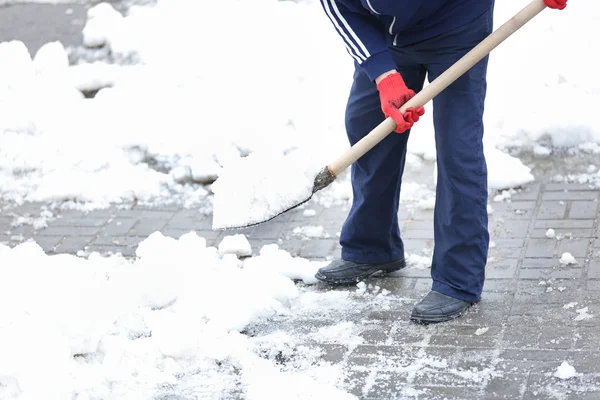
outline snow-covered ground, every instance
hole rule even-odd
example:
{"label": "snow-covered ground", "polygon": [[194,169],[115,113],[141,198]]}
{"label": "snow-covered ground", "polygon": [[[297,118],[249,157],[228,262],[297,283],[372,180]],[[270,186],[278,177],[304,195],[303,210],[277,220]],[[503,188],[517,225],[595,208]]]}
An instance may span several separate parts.
{"label": "snow-covered ground", "polygon": [[[60,43],[50,43],[31,58],[22,42],[0,43],[0,104],[4,111],[0,117],[0,197],[17,202],[54,200],[85,208],[103,207],[112,202],[160,203],[178,199],[191,206],[210,196],[210,190],[192,182],[212,182],[231,161],[255,151],[267,149],[287,154],[299,148],[311,150],[313,159],[325,166],[348,148],[343,127],[344,104],[351,81],[352,62],[318,2],[241,1],[201,2],[191,0],[159,1],[156,7],[132,7],[125,17],[104,3],[90,10],[84,33],[85,44],[108,46],[113,54],[140,60],[135,65],[111,65],[101,62],[68,66],[67,55]],[[490,66],[486,121],[486,148],[492,189],[504,189],[532,181],[531,171],[518,160],[497,149],[518,148],[544,155],[561,148],[590,152],[599,151],[600,133],[594,112],[600,104],[600,77],[582,72],[581,65],[595,66],[593,55],[599,39],[584,29],[594,23],[597,3],[574,2],[563,13],[546,10],[493,52]],[[409,168],[421,168],[423,159],[434,160],[432,110],[429,104],[426,115],[417,125],[411,138]],[[496,5],[496,25],[502,23],[524,5],[522,1],[503,1]],[[92,90],[102,88],[94,99],[84,99],[79,90]],[[228,15],[227,23],[216,24],[214,15]]]}

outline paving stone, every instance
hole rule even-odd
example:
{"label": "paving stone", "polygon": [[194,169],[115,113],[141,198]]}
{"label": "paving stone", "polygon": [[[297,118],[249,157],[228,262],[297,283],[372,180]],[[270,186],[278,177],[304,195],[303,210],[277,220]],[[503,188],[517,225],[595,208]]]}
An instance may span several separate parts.
{"label": "paving stone", "polygon": [[571,192],[576,191],[591,191],[598,190],[587,184],[565,183],[546,183],[544,190],[547,191],[558,191],[563,192],[566,190]]}
{"label": "paving stone", "polygon": [[58,236],[37,236],[35,239],[36,243],[41,246],[45,253],[55,253],[58,246],[62,239],[62,237]]}
{"label": "paving stone", "polygon": [[334,240],[326,239],[319,239],[317,240],[312,240],[306,241],[304,245],[301,249],[299,253],[300,256],[306,258],[324,259],[330,254],[332,249],[335,247],[336,243]]}
{"label": "paving stone", "polygon": [[566,203],[561,203],[554,201],[543,201],[537,214],[537,219],[561,219],[565,217],[566,211]]}
{"label": "paving stone", "polygon": [[526,250],[525,257],[545,258],[549,258],[553,257],[555,252],[556,242],[551,240],[543,239],[530,239]]}
{"label": "paving stone", "polygon": [[531,185],[524,189],[518,190],[516,194],[512,194],[511,198],[513,201],[524,200],[537,200],[541,186],[539,183],[534,183],[536,184]]}
{"label": "paving stone", "polygon": [[68,236],[63,239],[60,243],[56,250],[57,253],[61,253],[74,254],[81,250],[85,250],[85,247],[89,245],[89,243],[95,238],[87,236]]}
{"label": "paving stone", "polygon": [[595,219],[598,215],[598,202],[588,201],[574,201],[570,203],[570,208],[568,218],[575,219]]}
{"label": "paving stone", "polygon": [[534,268],[530,269],[520,269],[519,279],[543,280],[556,279],[578,279],[582,277],[583,272],[583,268],[554,268],[550,269],[544,268]]}
{"label": "paving stone", "polygon": [[537,258],[524,258],[522,264],[521,268],[525,269],[536,268],[548,268],[555,267],[559,264],[557,258]]}
{"label": "paving stone", "polygon": [[39,231],[39,235],[48,236],[96,236],[102,228],[98,226],[49,226],[49,227]]}
{"label": "paving stone", "polygon": [[586,290],[596,292],[600,292],[600,280],[590,280],[586,282]]}
{"label": "paving stone", "polygon": [[277,239],[281,236],[285,226],[284,224],[276,222],[268,222],[256,226],[252,232],[247,236],[249,237],[259,239],[268,239],[273,240]]}
{"label": "paving stone", "polygon": [[165,227],[167,223],[167,219],[154,219],[144,218],[142,219],[138,219],[137,221],[129,231],[128,234],[136,236],[148,236],[157,231],[161,231]]}
{"label": "paving stone", "polygon": [[143,236],[114,236],[100,235],[89,243],[93,246],[112,246],[114,245],[119,246],[136,247],[147,237]]}
{"label": "paving stone", "polygon": [[517,221],[511,221],[510,224],[508,223],[501,224],[498,228],[494,229],[493,230],[496,238],[523,238],[527,235],[529,228],[529,223],[528,221],[524,223]]}
{"label": "paving stone", "polygon": [[489,265],[485,269],[486,279],[510,279],[514,277],[516,269],[516,264],[504,263]]}
{"label": "paving stone", "polygon": [[485,399],[495,400],[500,399],[521,399],[527,384],[527,375],[519,374],[504,374],[500,376],[492,376],[485,387]]}
{"label": "paving stone", "polygon": [[169,220],[173,218],[176,214],[176,212],[169,209],[165,209],[159,208],[154,209],[135,207],[137,208],[131,209],[119,210],[117,216],[124,218],[134,218],[140,220]]}
{"label": "paving stone", "polygon": [[594,200],[598,198],[598,192],[596,191],[547,191],[542,194],[542,198],[545,202],[547,200],[570,201],[583,201],[587,200],[590,201]]}
{"label": "paving stone", "polygon": [[600,279],[600,260],[595,259],[591,259],[589,263],[588,272],[587,277],[590,279]]}
{"label": "paving stone", "polygon": [[134,257],[136,248],[132,246],[119,246],[115,245],[109,246],[90,244],[86,251],[89,252],[97,252],[103,254],[114,253],[112,254],[121,253],[125,257]]}
{"label": "paving stone", "polygon": [[94,214],[92,216],[72,217],[61,215],[61,217],[54,220],[48,223],[48,227],[74,227],[72,226],[81,227],[101,227],[107,224],[110,218],[106,216],[98,217]]}
{"label": "paving stone", "polygon": [[135,225],[136,220],[131,218],[116,218],[105,224],[99,234],[119,236],[127,235]]}
{"label": "paving stone", "polygon": [[[560,237],[565,238],[567,234],[574,238],[587,238],[591,237],[592,233],[592,228],[591,226],[588,228],[568,228],[558,229],[552,228],[555,232],[555,237]],[[548,229],[533,229],[531,236],[533,238],[547,238],[546,233]],[[554,238],[548,238],[548,240],[557,240]]]}
{"label": "paving stone", "polygon": [[593,220],[577,219],[565,219],[563,220],[537,220],[534,225],[535,228],[542,229],[547,229],[549,228],[556,229],[587,228],[591,228],[595,225]]}
{"label": "paving stone", "polygon": [[571,253],[574,257],[578,257],[582,258],[587,256],[588,252],[588,248],[590,247],[590,241],[588,237],[583,239],[565,239],[558,241],[557,250],[557,254],[561,255],[566,252]]}

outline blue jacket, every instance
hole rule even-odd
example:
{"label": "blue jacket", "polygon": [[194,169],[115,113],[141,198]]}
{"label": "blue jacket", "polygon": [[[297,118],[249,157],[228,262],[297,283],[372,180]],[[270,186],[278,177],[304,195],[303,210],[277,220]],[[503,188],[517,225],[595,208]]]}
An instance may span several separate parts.
{"label": "blue jacket", "polygon": [[421,41],[449,31],[473,20],[488,10],[495,0],[321,0],[321,4],[338,33],[342,38],[350,55],[365,71],[372,81],[384,72],[397,68],[387,46],[394,45],[401,46]]}

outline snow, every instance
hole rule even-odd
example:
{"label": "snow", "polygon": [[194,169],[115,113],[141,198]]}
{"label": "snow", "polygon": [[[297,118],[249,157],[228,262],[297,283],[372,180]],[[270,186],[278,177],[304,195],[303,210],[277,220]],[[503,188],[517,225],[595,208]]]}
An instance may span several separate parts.
{"label": "snow", "polygon": [[575,311],[578,313],[577,317],[573,320],[578,321],[587,320],[593,318],[593,315],[589,313],[588,307],[584,307]]}
{"label": "snow", "polygon": [[570,365],[567,361],[563,361],[562,363],[557,369],[554,374],[554,376],[558,378],[563,380],[572,378],[576,375],[576,371],[574,367]]}
{"label": "snow", "polygon": [[[340,39],[316,1],[247,3],[232,0],[202,4],[192,0],[173,2],[159,2],[153,7],[134,7],[124,16],[104,2],[89,9],[82,41],[89,46],[103,45],[120,64],[113,65],[100,61],[68,66],[66,52],[60,43],[50,43],[31,57],[21,42],[0,43],[0,104],[4,111],[0,121],[0,196],[11,201],[68,201],[72,207],[91,209],[134,200],[143,203],[172,201],[176,196],[191,206],[212,195],[189,186],[212,182],[227,168],[230,161],[260,150],[272,149],[288,156],[295,149],[310,149],[317,153],[321,168],[348,148],[344,130],[343,114],[353,65]],[[582,74],[571,60],[578,59],[577,65],[596,65],[593,56],[599,39],[584,30],[592,24],[599,5],[572,3],[566,12],[541,14],[516,33],[517,40],[507,40],[493,52],[490,62],[486,105],[484,149],[488,163],[490,189],[500,190],[523,185],[532,180],[529,168],[504,151],[512,148],[541,155],[563,149],[584,152],[599,151],[600,131],[593,112],[600,106],[600,77]],[[432,103],[413,131],[407,157],[407,170],[420,171],[427,161],[434,161]],[[517,1],[496,4],[496,27],[522,8]],[[578,116],[557,112],[553,99],[578,98]],[[348,198],[348,191],[329,191],[318,197],[331,206],[339,195]],[[243,107],[231,105],[231,92],[223,89],[225,75],[228,87],[243,95]],[[226,13],[235,31],[216,26],[213,16]],[[244,32],[244,40],[254,45],[231,50],[229,44],[238,42],[238,32]],[[423,193],[419,207],[431,209],[434,198]],[[242,75],[238,67],[240,59],[270,60],[246,65]],[[100,90],[94,99],[84,99],[80,92]],[[566,49],[560,60],[555,59],[555,46]],[[525,70],[513,63],[513,59],[527,60]],[[208,64],[201,55],[209,55],[220,62]],[[515,99],[515,88],[529,94]],[[248,174],[257,186],[261,178]],[[572,37],[583,38],[574,47]],[[272,48],[278,48],[278,57],[272,57]],[[515,109],[528,111],[514,115]],[[249,13],[259,17],[247,19]],[[286,35],[271,35],[280,31]]]}
{"label": "snow", "polygon": [[[250,338],[241,333],[245,327],[271,316],[289,312],[289,303],[301,295],[289,276],[313,273],[321,264],[293,258],[287,253],[274,247],[264,247],[259,255],[240,263],[226,255],[222,257],[215,247],[206,247],[206,241],[192,232],[174,240],[157,232],[141,243],[136,252],[137,258],[130,261],[118,256],[103,257],[95,252],[86,258],[69,255],[46,255],[36,243],[28,242],[12,248],[0,246],[0,303],[12,305],[0,309],[0,394],[7,399],[36,398],[153,398],[159,395],[160,386],[193,384],[200,393],[223,395],[236,380],[235,369],[240,369],[242,387],[248,398],[289,398],[305,398],[325,394],[335,399],[350,399],[354,397],[334,387],[328,377],[307,376],[303,371],[283,371],[273,362],[258,355]],[[356,326],[347,323],[318,331],[315,339],[360,344]]]}
{"label": "snow", "polygon": [[324,166],[314,165],[306,156],[285,156],[279,153],[267,153],[255,152],[246,157],[233,161],[229,165],[212,186],[212,190],[215,194],[213,213],[213,229],[221,229],[235,227],[242,227],[271,219],[290,208],[300,204],[311,198],[315,178]]}
{"label": "snow", "polygon": [[307,217],[311,217],[316,216],[317,213],[316,210],[312,209],[307,209],[303,211],[303,216]]}
{"label": "snow", "polygon": [[302,237],[303,239],[318,238],[328,238],[329,234],[325,231],[323,226],[312,226],[308,226],[296,227],[292,230],[294,235]]}
{"label": "snow", "polygon": [[556,234],[555,235],[555,230],[551,228],[550,228],[546,231],[545,236],[548,238],[555,238]]}
{"label": "snow", "polygon": [[480,336],[488,332],[489,331],[489,327],[485,327],[481,328],[478,328],[475,333],[475,335]]}
{"label": "snow", "polygon": [[427,269],[431,267],[432,257],[429,257],[411,253],[406,256],[407,267],[411,268],[420,269]]}
{"label": "snow", "polygon": [[566,252],[562,254],[560,260],[559,260],[561,264],[566,266],[567,265],[576,264],[577,262],[575,258],[568,252]]}
{"label": "snow", "polygon": [[233,254],[239,257],[246,257],[252,255],[252,251],[251,246],[248,240],[244,234],[237,234],[235,235],[229,235],[223,238],[218,247],[219,254],[223,255],[228,254]]}

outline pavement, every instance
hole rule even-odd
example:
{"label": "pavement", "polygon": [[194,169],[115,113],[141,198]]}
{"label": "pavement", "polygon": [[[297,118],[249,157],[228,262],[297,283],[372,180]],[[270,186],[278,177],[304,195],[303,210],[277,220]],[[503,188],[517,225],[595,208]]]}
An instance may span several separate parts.
{"label": "pavement", "polygon": [[[360,327],[362,342],[352,345],[332,339],[330,343],[314,343],[306,339],[306,346],[320,349],[322,359],[344,368],[344,387],[363,399],[600,399],[600,244],[598,223],[600,190],[580,183],[556,183],[551,176],[584,170],[595,157],[557,156],[540,160],[528,159],[537,180],[515,191],[508,200],[494,202],[491,197],[490,231],[492,240],[482,301],[460,319],[446,324],[420,326],[407,322],[413,305],[429,291],[431,284],[430,269],[409,268],[391,277],[371,280],[367,283],[401,297],[383,310],[371,297],[358,297],[355,311],[345,309],[343,314],[325,313],[278,318],[249,328],[246,334],[259,335],[280,330],[291,332],[311,332],[346,320]],[[0,205],[0,241],[13,246],[32,238],[49,254],[99,251],[103,253],[117,252],[134,258],[136,245],[157,230],[168,236],[177,237],[192,230],[206,238],[209,245],[217,245],[229,231],[211,231],[212,217],[181,207],[146,207],[134,205],[91,211],[61,211],[44,226],[23,225],[12,226],[18,216],[39,216],[44,203],[29,203],[19,206]],[[347,214],[347,207],[310,205],[318,213],[312,217],[303,216],[303,210],[293,210],[267,223],[235,233],[245,233],[256,255],[263,245],[276,243],[293,255],[315,260],[326,260],[340,255],[337,235]],[[66,5],[17,5],[0,7],[1,41],[11,37],[31,38],[27,46],[39,47],[41,33],[54,31],[29,22],[37,12],[63,16]],[[402,206],[399,214],[407,253],[418,254],[433,248],[432,211]],[[307,225],[323,226],[326,237],[308,239],[297,234],[295,228]],[[573,366],[578,374],[567,381],[553,375],[564,360]],[[303,291],[356,291],[353,287],[333,289],[317,285],[301,286]],[[564,252],[572,253],[578,263],[564,266],[558,261]],[[549,227],[555,230],[556,238],[545,237]],[[73,44],[78,39],[68,33]],[[66,23],[57,17],[53,23]],[[76,21],[79,12],[70,14]],[[11,27],[1,22],[11,20]],[[31,28],[34,32],[22,33]]]}

